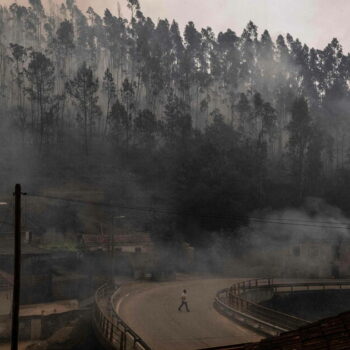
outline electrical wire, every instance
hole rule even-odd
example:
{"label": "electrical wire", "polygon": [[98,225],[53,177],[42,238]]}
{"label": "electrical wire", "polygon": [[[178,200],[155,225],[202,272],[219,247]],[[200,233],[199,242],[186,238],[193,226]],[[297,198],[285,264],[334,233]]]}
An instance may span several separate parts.
{"label": "electrical wire", "polygon": [[[237,221],[240,220],[248,220],[253,222],[295,226],[312,227],[327,229],[349,229],[349,223],[337,223],[321,221],[316,224],[312,221],[302,220],[282,219],[268,219],[246,216],[228,216],[206,215],[200,215],[195,217],[206,219],[229,220]],[[57,200],[81,204],[85,204],[129,210],[151,213],[153,215],[157,213],[178,216],[194,216],[190,214],[180,213],[163,208],[128,206],[110,202],[98,202],[78,199],[59,197],[28,193],[28,196],[33,197],[51,200]]]}

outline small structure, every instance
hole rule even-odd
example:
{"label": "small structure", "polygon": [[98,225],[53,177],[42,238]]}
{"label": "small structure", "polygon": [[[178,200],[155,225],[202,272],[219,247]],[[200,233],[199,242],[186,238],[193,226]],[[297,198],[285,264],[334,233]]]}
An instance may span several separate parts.
{"label": "small structure", "polygon": [[[51,253],[47,250],[31,245],[29,241],[26,241],[23,233],[22,246],[22,250],[21,254],[22,258],[21,279],[22,290],[26,292],[21,293],[21,303],[34,303],[47,301],[51,295],[51,287],[52,273],[49,261],[50,259]],[[9,282],[12,277],[13,265],[14,243],[14,239],[13,235],[7,234],[0,234],[0,264],[2,272],[2,280]],[[5,280],[4,276],[8,276]]]}
{"label": "small structure", "polygon": [[350,274],[350,240],[341,240],[321,239],[317,240],[308,238],[303,240],[296,244],[292,244],[286,247],[284,257],[283,268],[285,273],[289,276],[322,278],[323,277],[348,277]]}
{"label": "small structure", "polygon": [[150,235],[146,233],[122,233],[100,234],[82,234],[83,246],[83,250],[92,252],[96,251],[110,252],[125,253],[148,253],[152,252],[154,246],[152,241]]}
{"label": "small structure", "polygon": [[136,232],[125,229],[121,230],[115,230],[108,234],[82,234],[82,250],[88,265],[94,269],[99,268],[102,273],[133,275],[136,278],[151,278],[157,260],[155,246],[149,234],[142,232]]}
{"label": "small structure", "polygon": [[[65,326],[71,321],[77,318],[81,314],[79,303],[77,300],[65,300],[51,303],[36,304],[30,305],[21,305],[19,318],[20,334],[20,340],[24,341],[31,340],[46,339],[55,331]],[[10,307],[8,312],[0,315],[0,342],[6,342],[10,339],[11,327]]]}
{"label": "small structure", "polygon": [[250,258],[257,274],[262,275],[272,275],[277,277],[318,278],[331,278],[329,277],[341,278],[350,277],[350,240],[324,239],[317,239],[306,237],[299,240],[290,241],[277,244],[272,244],[262,249],[251,249],[249,253]]}
{"label": "small structure", "polygon": [[[292,278],[345,278],[350,277],[350,239],[334,239],[328,238],[318,239],[310,237],[303,237],[297,240],[291,240],[280,242],[270,242],[265,246],[253,246],[246,254],[245,259],[246,265],[242,264],[242,270],[246,269],[246,274],[252,273],[252,275],[281,277]],[[236,265],[240,263],[240,261],[236,261]]]}
{"label": "small structure", "polygon": [[292,244],[286,247],[284,257],[284,264],[283,262],[284,272],[287,276],[306,277],[329,277],[332,273],[334,262],[334,250],[333,245],[326,241],[306,239],[296,244]]}

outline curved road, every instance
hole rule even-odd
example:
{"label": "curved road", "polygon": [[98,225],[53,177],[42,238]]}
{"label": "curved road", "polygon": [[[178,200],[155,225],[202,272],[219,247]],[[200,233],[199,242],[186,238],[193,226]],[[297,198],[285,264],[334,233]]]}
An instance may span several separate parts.
{"label": "curved road", "polygon": [[[231,279],[207,279],[205,280],[190,280],[162,283],[148,283],[128,285],[121,288],[120,297],[115,307],[122,319],[154,350],[191,350],[217,346],[237,344],[256,341],[262,337],[246,329],[221,315],[214,309],[213,304],[214,297],[217,291],[231,285],[235,281]],[[182,289],[187,289],[190,312],[183,311],[179,313],[178,309]]]}

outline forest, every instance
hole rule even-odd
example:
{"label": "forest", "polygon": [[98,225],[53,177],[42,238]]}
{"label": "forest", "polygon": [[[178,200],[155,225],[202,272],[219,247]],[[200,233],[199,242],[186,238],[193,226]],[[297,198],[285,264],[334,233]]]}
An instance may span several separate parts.
{"label": "forest", "polygon": [[[152,211],[141,220],[146,229],[160,231],[168,238],[178,232],[193,245],[206,245],[215,231],[230,237],[234,237],[238,227],[247,224],[249,215],[258,210],[269,210],[301,206],[307,197],[319,197],[350,215],[350,112],[350,57],[335,37],[323,50],[309,47],[290,34],[273,39],[267,30],[260,32],[254,22],[249,22],[241,34],[229,29],[217,34],[209,27],[198,29],[192,21],[181,29],[176,21],[161,19],[156,23],[144,15],[139,0],[129,0],[126,18],[121,12],[114,14],[107,9],[102,15],[89,8],[85,13],[71,0],[61,4],[44,7],[40,0],[29,0],[28,5],[0,6],[0,173],[3,191],[11,188],[14,179],[37,191],[73,184],[82,184],[104,193],[104,199],[128,205],[162,209]],[[76,218],[50,215],[51,224],[65,230],[68,225],[77,226]]]}

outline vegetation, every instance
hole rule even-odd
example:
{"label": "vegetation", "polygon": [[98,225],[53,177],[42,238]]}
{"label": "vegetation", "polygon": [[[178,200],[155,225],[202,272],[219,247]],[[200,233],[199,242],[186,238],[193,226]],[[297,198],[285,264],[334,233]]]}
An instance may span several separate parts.
{"label": "vegetation", "polygon": [[152,215],[142,223],[154,231],[162,231],[165,236],[177,231],[194,244],[207,244],[209,236],[202,232],[222,232],[231,237],[236,228],[245,223],[248,214],[257,209],[299,206],[307,196],[319,196],[350,213],[350,182],[349,154],[350,56],[345,54],[336,38],[323,50],[310,48],[291,36],[279,36],[274,43],[266,29],[260,36],[256,26],[250,21],[240,36],[230,29],[217,35],[209,27],[198,30],[192,22],[187,23],[182,37],[177,23],[161,19],[157,24],[143,14],[138,0],[128,0],[131,19],[115,16],[107,9],[102,17],[91,8],[84,15],[73,0],[68,0],[53,12],[47,13],[39,0],[29,0],[29,7],[13,4],[9,7],[0,7],[0,108],[2,144],[1,178],[6,185],[22,172],[29,187],[38,189],[70,182],[86,183],[105,192],[107,198],[131,205],[141,203],[145,206],[167,208],[173,215]]}

